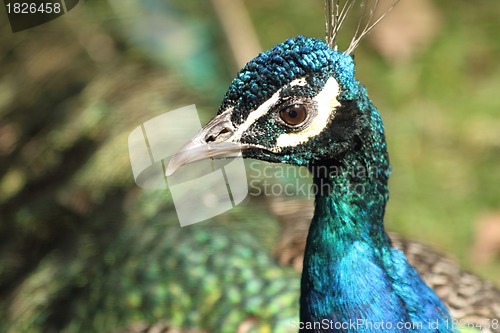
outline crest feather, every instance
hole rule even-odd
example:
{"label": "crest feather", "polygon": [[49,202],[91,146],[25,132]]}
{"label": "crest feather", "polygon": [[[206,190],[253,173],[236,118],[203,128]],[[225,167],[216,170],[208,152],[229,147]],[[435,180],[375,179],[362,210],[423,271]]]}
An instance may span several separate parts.
{"label": "crest feather", "polygon": [[398,4],[400,0],[395,0],[391,6],[381,14],[376,13],[377,7],[379,6],[380,0],[348,0],[344,1],[338,0],[325,0],[326,43],[334,50],[338,50],[336,38],[342,26],[349,14],[357,3],[360,5],[361,11],[356,30],[349,46],[344,53],[348,54],[352,54],[363,38]]}

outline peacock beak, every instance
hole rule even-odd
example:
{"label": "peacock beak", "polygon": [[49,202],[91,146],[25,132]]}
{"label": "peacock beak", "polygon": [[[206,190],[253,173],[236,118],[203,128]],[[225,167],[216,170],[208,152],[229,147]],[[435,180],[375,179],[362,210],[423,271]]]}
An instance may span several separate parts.
{"label": "peacock beak", "polygon": [[233,158],[240,157],[242,149],[248,148],[247,145],[239,144],[240,134],[237,133],[236,128],[230,120],[231,109],[213,118],[204,128],[203,128],[173,156],[168,165],[166,171],[166,176],[172,175],[176,170],[182,166],[193,162],[211,158]]}

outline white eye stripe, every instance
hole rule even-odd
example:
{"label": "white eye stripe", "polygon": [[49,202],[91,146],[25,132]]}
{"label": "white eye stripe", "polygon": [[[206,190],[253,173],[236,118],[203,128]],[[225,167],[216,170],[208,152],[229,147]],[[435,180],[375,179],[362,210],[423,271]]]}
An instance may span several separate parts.
{"label": "white eye stripe", "polygon": [[[310,138],[317,135],[328,125],[330,118],[334,115],[336,107],[340,105],[337,98],[340,93],[340,89],[337,81],[332,77],[328,79],[321,91],[313,100],[316,104],[318,109],[317,115],[312,120],[308,127],[299,132],[293,133],[287,133],[280,135],[277,139],[277,150],[283,147],[290,146],[295,146],[301,143],[307,142]],[[255,110],[249,113],[248,117],[243,123],[239,125],[233,136],[233,140],[239,140],[244,132],[248,130],[256,121],[270,112],[279,101],[282,89],[279,89],[267,100],[263,103]],[[307,80],[303,77],[292,81],[288,86],[303,86],[307,85]]]}
{"label": "white eye stripe", "polygon": [[307,128],[299,132],[281,134],[277,139],[276,144],[278,148],[281,148],[289,146],[296,146],[301,143],[307,142],[312,137],[316,136],[324,130],[335,113],[336,108],[341,105],[337,98],[340,93],[340,88],[337,81],[332,77],[330,77],[319,94],[315,97],[313,99],[316,103],[318,110],[317,115],[312,120]]}
{"label": "white eye stripe", "polygon": [[262,104],[255,110],[249,113],[248,117],[243,123],[239,125],[235,133],[234,138],[240,138],[243,133],[260,118],[268,113],[277,102],[279,101],[281,89],[274,93],[272,97],[267,100]]}
{"label": "white eye stripe", "polygon": [[[234,138],[240,138],[242,134],[260,118],[268,113],[275,105],[279,101],[282,88],[275,92],[272,97],[267,100],[262,104],[254,111],[250,112],[246,120],[240,125],[235,133]],[[298,79],[293,80],[288,86],[305,86],[307,83],[306,79],[303,77]]]}

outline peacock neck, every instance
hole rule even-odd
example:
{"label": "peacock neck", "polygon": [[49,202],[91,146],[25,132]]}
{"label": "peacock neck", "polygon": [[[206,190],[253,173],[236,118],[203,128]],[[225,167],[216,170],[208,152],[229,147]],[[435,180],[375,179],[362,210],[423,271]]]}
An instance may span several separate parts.
{"label": "peacock neck", "polygon": [[[315,199],[315,213],[309,234],[310,247],[317,244],[314,250],[320,252],[326,252],[332,255],[332,251],[341,258],[345,250],[350,249],[357,242],[362,242],[378,249],[390,248],[390,241],[385,232],[383,223],[386,204],[389,198],[388,183],[390,168],[385,139],[383,123],[376,109],[369,103],[363,107],[369,106],[368,112],[370,121],[369,125],[350,143],[353,148],[335,159],[319,161],[309,167],[314,179]],[[319,237],[325,243],[315,241]]]}
{"label": "peacock neck", "polygon": [[[301,289],[301,332],[453,332],[446,327],[446,319],[450,319],[447,310],[431,289],[426,286],[401,252],[393,249],[384,229],[383,220],[388,194],[387,186],[389,171],[389,165],[381,121],[374,107],[372,116],[380,122],[380,127],[376,124],[367,129],[365,135],[358,138],[357,147],[351,154],[345,154],[341,160],[322,161],[308,167],[313,174],[316,193],[315,212],[309,231],[305,253]],[[396,328],[397,323],[408,323],[417,325],[416,329],[402,330]],[[439,330],[433,330],[428,323],[433,320],[439,320]],[[372,325],[391,322],[391,330],[387,326],[377,328]],[[347,325],[362,319],[366,326]],[[323,330],[310,328],[324,323]]]}

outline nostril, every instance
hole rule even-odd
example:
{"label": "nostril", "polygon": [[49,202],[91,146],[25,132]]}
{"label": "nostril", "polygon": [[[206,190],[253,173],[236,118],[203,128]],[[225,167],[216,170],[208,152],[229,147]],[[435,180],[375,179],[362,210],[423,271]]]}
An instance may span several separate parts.
{"label": "nostril", "polygon": [[221,127],[223,128],[214,128],[214,130],[206,136],[205,140],[207,143],[220,142],[226,141],[226,140],[230,138],[233,133],[233,132],[230,128],[226,127]]}
{"label": "nostril", "polygon": [[222,135],[228,133],[232,132],[227,128],[224,128],[220,131],[219,135]]}
{"label": "nostril", "polygon": [[206,140],[206,143],[214,142],[215,140],[215,136],[213,135],[209,135],[211,136],[206,137],[205,142]]}

